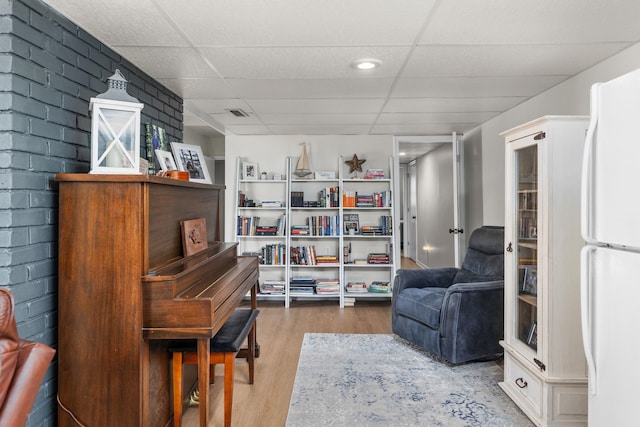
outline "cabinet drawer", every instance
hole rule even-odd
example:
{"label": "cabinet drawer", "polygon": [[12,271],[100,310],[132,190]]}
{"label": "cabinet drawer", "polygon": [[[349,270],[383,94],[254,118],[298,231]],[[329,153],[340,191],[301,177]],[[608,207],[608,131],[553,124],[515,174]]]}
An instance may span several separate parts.
{"label": "cabinet drawer", "polygon": [[505,366],[504,382],[510,389],[516,392],[529,403],[538,415],[541,416],[542,396],[542,380],[536,377],[525,368],[520,365],[518,361],[510,357],[508,353],[505,356]]}

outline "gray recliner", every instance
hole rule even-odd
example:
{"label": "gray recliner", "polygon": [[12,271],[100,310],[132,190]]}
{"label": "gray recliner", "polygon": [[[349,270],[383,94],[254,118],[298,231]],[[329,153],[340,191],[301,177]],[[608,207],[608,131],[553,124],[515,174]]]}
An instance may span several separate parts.
{"label": "gray recliner", "polygon": [[392,305],[392,330],[398,336],[454,364],[464,363],[469,361],[494,359],[502,355],[503,350],[498,341],[503,338],[504,323],[504,227],[484,226],[473,231],[465,257],[461,268],[437,268],[417,270],[398,270],[394,281]]}

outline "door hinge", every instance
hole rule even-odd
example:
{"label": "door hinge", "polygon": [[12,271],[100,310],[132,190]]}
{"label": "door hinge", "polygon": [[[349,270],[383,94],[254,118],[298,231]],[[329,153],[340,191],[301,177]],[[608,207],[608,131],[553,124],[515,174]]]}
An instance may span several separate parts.
{"label": "door hinge", "polygon": [[538,134],[534,136],[534,140],[541,140],[546,138],[546,133],[544,132],[539,132]]}
{"label": "door hinge", "polygon": [[450,228],[449,231],[450,234],[463,234],[464,232],[464,230],[462,228],[458,229],[457,228],[453,229]]}

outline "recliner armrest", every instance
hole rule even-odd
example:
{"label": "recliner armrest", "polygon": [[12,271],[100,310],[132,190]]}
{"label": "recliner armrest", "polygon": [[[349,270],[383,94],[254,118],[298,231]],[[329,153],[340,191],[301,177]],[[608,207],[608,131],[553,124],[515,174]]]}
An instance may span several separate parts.
{"label": "recliner armrest", "polygon": [[446,288],[450,286],[454,277],[459,269],[450,267],[451,268],[414,269],[416,270],[406,269],[399,269],[396,273],[393,290],[394,295],[407,288],[418,288],[433,287]]}
{"label": "recliner armrest", "polygon": [[[481,323],[487,318],[494,318],[488,313],[494,309],[502,313],[504,301],[504,280],[496,281],[464,283],[458,283],[450,286],[444,296],[440,316],[440,334],[444,337],[451,333],[457,333],[459,328],[462,327],[465,321]],[[461,314],[460,306],[464,304],[464,314]]]}

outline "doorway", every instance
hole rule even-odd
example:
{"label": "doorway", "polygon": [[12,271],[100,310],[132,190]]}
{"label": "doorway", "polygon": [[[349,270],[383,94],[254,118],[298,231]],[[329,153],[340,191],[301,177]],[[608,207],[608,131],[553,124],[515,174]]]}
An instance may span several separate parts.
{"label": "doorway", "polygon": [[400,153],[409,153],[411,157],[403,168],[406,173],[401,179],[403,206],[402,218],[404,219],[403,236],[404,256],[411,259],[424,268],[460,266],[463,255],[463,227],[462,168],[461,137],[454,133],[446,136],[396,137],[396,146],[399,161],[405,163]]}

